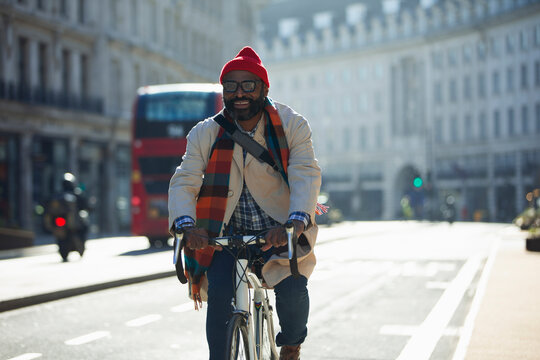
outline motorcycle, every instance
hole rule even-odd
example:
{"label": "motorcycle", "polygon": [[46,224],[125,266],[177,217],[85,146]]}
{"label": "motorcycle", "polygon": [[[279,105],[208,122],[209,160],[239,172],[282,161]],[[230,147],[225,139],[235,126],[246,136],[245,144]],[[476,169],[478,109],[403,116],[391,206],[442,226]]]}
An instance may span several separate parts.
{"label": "motorcycle", "polygon": [[54,236],[58,245],[60,254],[64,262],[68,262],[68,256],[70,252],[75,251],[82,257],[85,250],[85,243],[88,226],[88,217],[89,215],[87,211],[79,208],[76,195],[71,193],[63,193],[50,201],[47,206],[44,216],[44,225]]}

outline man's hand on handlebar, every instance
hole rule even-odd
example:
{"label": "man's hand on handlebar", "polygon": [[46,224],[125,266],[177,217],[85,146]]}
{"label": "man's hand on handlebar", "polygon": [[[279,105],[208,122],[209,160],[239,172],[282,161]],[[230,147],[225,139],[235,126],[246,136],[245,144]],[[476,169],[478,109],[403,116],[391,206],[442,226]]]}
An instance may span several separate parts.
{"label": "man's hand on handlebar", "polygon": [[[265,237],[266,245],[261,248],[264,252],[272,247],[278,247],[287,245],[288,240],[284,225],[273,228],[269,230]],[[296,237],[298,237],[305,231],[305,226],[303,222],[298,220],[292,220],[294,226]]]}
{"label": "man's hand on handlebar", "polygon": [[[184,234],[184,238],[186,246],[192,250],[196,250],[206,248],[208,245],[208,237],[209,239],[208,233],[205,229],[201,228],[193,227],[183,227]],[[213,246],[215,250],[221,250],[221,247],[217,246]]]}

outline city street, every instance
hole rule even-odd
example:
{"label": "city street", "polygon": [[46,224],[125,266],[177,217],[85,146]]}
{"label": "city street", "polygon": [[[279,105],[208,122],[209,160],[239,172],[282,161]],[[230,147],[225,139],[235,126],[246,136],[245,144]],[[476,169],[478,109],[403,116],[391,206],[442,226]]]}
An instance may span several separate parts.
{"label": "city street", "polygon": [[[495,252],[502,243],[518,243],[525,236],[513,225],[475,223],[381,222],[348,222],[320,229],[320,242],[316,250],[318,263],[309,283],[311,306],[308,339],[303,346],[302,359],[410,359],[455,360],[464,358],[478,311],[478,305],[485,286]],[[171,276],[161,279],[117,287],[0,313],[0,359],[206,359],[207,353],[204,331],[205,313],[194,311],[192,302],[187,298],[187,289]],[[85,257],[66,264],[56,264],[55,253],[16,259],[1,260],[2,271],[23,271],[20,264],[23,260],[26,267],[74,266],[95,265],[97,275],[104,272],[96,258],[107,257],[118,263],[114,271],[125,272],[131,261],[137,261],[137,272],[156,271],[156,260],[170,262],[171,251],[145,252],[142,247],[139,254],[126,260],[126,256],[114,255],[105,245],[109,240],[93,240]],[[137,252],[133,245],[125,251]],[[140,240],[136,246],[145,247]]]}

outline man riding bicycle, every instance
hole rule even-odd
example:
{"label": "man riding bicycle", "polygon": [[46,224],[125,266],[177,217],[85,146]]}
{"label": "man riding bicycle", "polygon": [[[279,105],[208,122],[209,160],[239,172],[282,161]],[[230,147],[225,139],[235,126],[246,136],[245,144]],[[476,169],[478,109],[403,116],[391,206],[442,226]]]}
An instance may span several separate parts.
{"label": "man riding bicycle", "polygon": [[[280,359],[299,359],[300,346],[306,338],[309,307],[307,281],[316,263],[313,251],[318,230],[314,220],[317,198],[321,183],[321,172],[314,154],[309,124],[306,119],[287,106],[268,99],[269,83],[267,72],[259,57],[253,49],[245,47],[231,60],[224,65],[219,79],[223,87],[224,109],[221,113],[227,122],[268,150],[275,167],[255,157],[231,137],[229,133],[212,118],[199,122],[188,135],[188,143],[182,162],[171,178],[169,190],[169,224],[171,231],[182,229],[186,243],[186,272],[190,281],[190,296],[199,303],[204,300],[208,302],[206,332],[211,360],[222,359],[225,351],[225,335],[227,322],[231,316],[231,300],[234,295],[233,273],[234,257],[229,252],[208,246],[208,238],[231,233],[256,233],[267,230],[263,258],[267,259],[262,271],[264,281],[273,288],[276,296],[276,308],[281,329],[276,338],[276,344],[281,347]],[[283,224],[292,219],[298,239],[298,266],[301,276],[297,278],[291,276],[287,254],[287,238]]]}

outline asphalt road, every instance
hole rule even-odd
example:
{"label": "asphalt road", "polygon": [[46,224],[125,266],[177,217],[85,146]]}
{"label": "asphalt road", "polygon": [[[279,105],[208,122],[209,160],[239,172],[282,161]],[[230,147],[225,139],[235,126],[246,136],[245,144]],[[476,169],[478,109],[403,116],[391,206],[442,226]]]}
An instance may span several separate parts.
{"label": "asphalt road", "polygon": [[[480,278],[503,226],[494,224],[460,224],[404,222],[350,223],[322,230],[320,244],[316,249],[318,264],[309,282],[311,305],[308,339],[303,346],[302,359],[407,359],[458,360],[462,355],[463,334],[469,333],[467,320]],[[202,359],[208,358],[204,332],[205,313],[194,311],[185,289],[174,277],[169,278],[110,289],[0,313],[0,359],[28,360],[33,359]]]}

